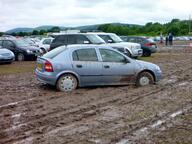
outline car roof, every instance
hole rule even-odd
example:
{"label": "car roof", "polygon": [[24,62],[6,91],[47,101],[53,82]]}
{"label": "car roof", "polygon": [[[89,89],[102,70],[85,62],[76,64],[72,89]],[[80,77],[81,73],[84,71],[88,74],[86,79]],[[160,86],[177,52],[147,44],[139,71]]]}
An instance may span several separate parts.
{"label": "car roof", "polygon": [[92,34],[103,35],[114,35],[116,33],[111,33],[99,32],[95,32],[91,33],[91,32],[88,34]]}
{"label": "car roof", "polygon": [[105,45],[99,45],[85,44],[81,45],[83,44],[75,44],[73,45],[68,45],[67,48],[81,49],[84,48],[101,48],[110,49],[114,49],[112,47]]}
{"label": "car roof", "polygon": [[70,35],[97,35],[93,33],[61,33],[63,34],[58,34],[57,36]]}
{"label": "car roof", "polygon": [[144,36],[124,36],[122,37],[133,38],[141,38],[148,39],[148,37]]}

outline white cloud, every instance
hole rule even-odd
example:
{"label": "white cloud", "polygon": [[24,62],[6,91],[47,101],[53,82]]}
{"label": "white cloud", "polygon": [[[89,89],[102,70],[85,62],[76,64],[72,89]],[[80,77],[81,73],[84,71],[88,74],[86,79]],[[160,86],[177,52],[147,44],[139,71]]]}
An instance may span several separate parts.
{"label": "white cloud", "polygon": [[157,0],[159,1],[147,0],[138,1],[132,0],[70,0],[46,0],[48,1],[42,0],[0,0],[0,16],[1,14],[0,23],[0,31],[4,31],[11,28],[20,27],[34,27],[42,25],[51,25],[70,26],[74,26],[94,24],[110,22],[120,22],[140,24],[144,24],[151,21],[164,23],[169,21],[174,18],[187,19],[192,12],[192,7],[191,9],[192,1],[190,0]]}

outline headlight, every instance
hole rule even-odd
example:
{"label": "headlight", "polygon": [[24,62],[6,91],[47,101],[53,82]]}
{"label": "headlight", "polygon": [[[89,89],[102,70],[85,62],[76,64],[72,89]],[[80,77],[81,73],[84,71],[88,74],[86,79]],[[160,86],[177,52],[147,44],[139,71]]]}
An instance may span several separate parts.
{"label": "headlight", "polygon": [[161,71],[160,67],[158,66],[157,65],[155,69],[158,71]]}
{"label": "headlight", "polygon": [[34,52],[30,50],[27,50],[27,54],[28,52],[29,54]]}

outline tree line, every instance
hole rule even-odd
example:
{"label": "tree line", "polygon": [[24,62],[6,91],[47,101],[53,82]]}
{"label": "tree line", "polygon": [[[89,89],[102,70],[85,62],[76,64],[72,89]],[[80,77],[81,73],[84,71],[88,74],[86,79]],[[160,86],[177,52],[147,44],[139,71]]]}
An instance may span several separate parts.
{"label": "tree line", "polygon": [[[42,30],[34,30],[31,32],[20,32],[14,33],[16,32],[10,34],[13,36],[24,36],[39,35],[45,35],[49,32],[59,32],[62,30],[58,27],[53,27],[50,29],[46,30],[40,29]],[[0,32],[0,36],[1,36],[5,33],[2,32]]]}
{"label": "tree line", "polygon": [[[135,25],[123,25],[105,24],[101,25],[96,29],[94,30],[100,31],[112,33],[115,33],[119,35],[134,35],[153,36],[158,36],[161,34],[166,35],[171,32],[174,36],[187,35],[189,35],[189,26],[191,22],[192,21],[186,20],[173,19],[171,22],[165,24],[161,24],[157,22],[155,23],[150,22],[144,25],[145,26]],[[10,35],[17,36],[21,36],[40,35],[45,35],[49,32],[59,32],[62,30],[58,27],[54,27],[48,30],[34,30],[31,32],[23,32],[13,33]],[[4,34],[3,32],[0,32],[0,36]]]}
{"label": "tree line", "polygon": [[144,25],[145,26],[131,25],[123,26],[108,24],[100,25],[98,28],[98,30],[105,32],[111,33],[115,33],[119,35],[135,35],[152,36],[159,36],[160,34],[167,35],[168,33],[172,33],[174,36],[189,35],[189,26],[191,22],[192,21],[186,20],[182,20],[182,21],[178,19],[174,19],[170,22],[165,24],[161,24],[157,22],[155,23],[150,22]]}

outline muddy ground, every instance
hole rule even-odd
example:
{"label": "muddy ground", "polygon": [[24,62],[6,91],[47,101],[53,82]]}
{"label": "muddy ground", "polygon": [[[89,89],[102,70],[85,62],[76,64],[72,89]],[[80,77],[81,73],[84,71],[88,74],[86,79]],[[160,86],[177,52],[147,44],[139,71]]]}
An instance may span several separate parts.
{"label": "muddy ground", "polygon": [[35,62],[15,62],[10,65],[0,65],[0,144],[37,144],[41,143],[49,144],[72,143],[85,143],[95,144],[116,143],[120,144],[133,143],[185,143],[192,143],[192,48],[186,48],[172,49],[160,48],[159,52],[148,58],[140,58],[143,60],[152,62],[159,65],[163,72],[163,79],[156,85],[149,86],[140,88],[136,88],[134,85],[114,87],[102,87],[80,88],[70,93],[57,92],[54,87],[49,87],[45,85],[41,85],[36,79],[34,74]]}

